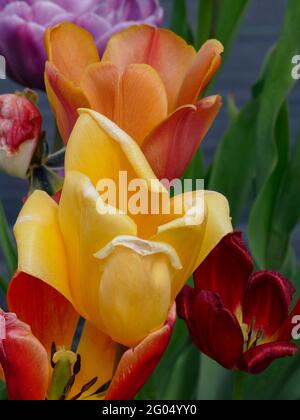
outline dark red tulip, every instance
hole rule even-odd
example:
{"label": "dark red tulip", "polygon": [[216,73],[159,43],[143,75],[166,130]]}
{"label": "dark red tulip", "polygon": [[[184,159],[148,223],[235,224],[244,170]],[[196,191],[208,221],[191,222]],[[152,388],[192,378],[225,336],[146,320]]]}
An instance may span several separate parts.
{"label": "dark red tulip", "polygon": [[300,313],[300,299],[290,314],[290,306],[295,290],[291,283],[279,273],[268,271],[258,271],[253,273],[253,261],[243,242],[241,233],[235,232],[226,236],[210,254],[197,270],[194,275],[195,288],[187,286],[182,291],[177,300],[179,316],[184,319],[194,342],[202,352],[214,359],[225,368],[232,369],[238,369],[253,374],[259,373],[266,369],[275,359],[294,355],[297,350],[297,346],[291,343],[294,316]]}

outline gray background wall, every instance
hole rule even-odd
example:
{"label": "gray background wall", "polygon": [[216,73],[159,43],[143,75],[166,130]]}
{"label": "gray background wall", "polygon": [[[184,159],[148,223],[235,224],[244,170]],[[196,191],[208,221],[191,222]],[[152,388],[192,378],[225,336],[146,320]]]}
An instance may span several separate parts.
{"label": "gray background wall", "polygon": [[[229,94],[233,95],[238,105],[242,106],[250,97],[250,87],[255,81],[258,76],[263,59],[267,51],[278,38],[279,33],[286,6],[286,0],[252,0],[241,28],[236,42],[226,63],[221,72],[215,87],[216,93],[220,93],[224,98]],[[14,223],[18,212],[22,204],[21,199],[26,191],[26,185],[21,181],[13,179],[0,173],[0,198],[4,205],[7,212],[10,223]],[[203,149],[207,163],[211,160],[217,145],[227,125],[226,109],[224,107],[204,142]],[[299,126],[300,92],[300,87],[298,83],[290,99],[290,109],[292,128],[294,135]],[[41,107],[44,117],[44,127],[47,131],[49,139],[53,132],[53,119],[45,95],[41,94]],[[0,80],[0,93],[12,92],[19,87],[11,82]],[[172,0],[161,0],[162,5],[166,8],[166,24],[169,19],[169,13]],[[188,0],[192,17],[196,1]]]}

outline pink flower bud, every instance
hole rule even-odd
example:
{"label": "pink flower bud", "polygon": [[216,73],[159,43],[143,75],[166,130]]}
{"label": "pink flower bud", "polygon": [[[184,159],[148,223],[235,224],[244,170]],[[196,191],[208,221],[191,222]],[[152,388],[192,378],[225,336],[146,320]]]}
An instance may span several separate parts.
{"label": "pink flower bud", "polygon": [[25,178],[35,150],[38,144],[41,134],[42,117],[36,106],[25,97],[13,94],[0,95],[0,170],[4,171],[13,176],[21,178]]}

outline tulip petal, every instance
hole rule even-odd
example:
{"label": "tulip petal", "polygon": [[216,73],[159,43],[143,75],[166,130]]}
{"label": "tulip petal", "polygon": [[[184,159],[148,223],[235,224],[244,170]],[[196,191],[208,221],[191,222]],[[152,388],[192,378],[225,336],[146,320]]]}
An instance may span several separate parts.
{"label": "tulip petal", "polygon": [[68,270],[64,244],[59,225],[58,218],[58,209],[57,205],[46,193],[39,191],[35,191],[27,200],[24,205],[17,220],[14,230],[18,248],[18,271],[26,273],[43,281],[55,289],[69,300],[71,301],[71,295],[68,280]]}
{"label": "tulip petal", "polygon": [[[176,196],[172,202],[175,208],[178,202],[183,202],[187,206],[185,215],[174,220],[159,227],[158,234],[153,237],[152,240],[169,243],[175,249],[180,259],[184,269],[179,271],[173,283],[173,297],[175,298],[187,280],[200,264],[222,239],[226,235],[232,231],[232,227],[229,212],[229,207],[228,202],[225,197],[218,193],[207,191],[203,192],[199,192],[187,193],[182,196]],[[185,246],[188,242],[189,246]]]}
{"label": "tulip petal", "polygon": [[81,78],[86,67],[91,64],[99,61],[99,55],[92,36],[89,32],[71,23],[65,22],[51,28],[48,28],[45,34],[45,45],[49,61],[54,64],[60,73],[67,79],[75,84],[75,86],[79,86]]}
{"label": "tulip petal", "polygon": [[142,149],[145,155],[156,175],[160,180],[165,178],[172,180],[181,177],[191,161],[199,146],[202,140],[208,131],[221,107],[221,96],[213,96],[201,100],[196,106],[188,105],[180,108],[150,133],[142,145]]}
{"label": "tulip petal", "polygon": [[140,145],[144,139],[154,127],[158,125],[167,115],[168,104],[164,85],[156,71],[149,66],[144,64],[138,64],[129,66],[121,77],[116,67],[109,62],[94,64],[88,67],[82,80],[81,86],[89,100],[92,108],[112,120],[121,128],[126,132]]}
{"label": "tulip petal", "polygon": [[89,395],[96,391],[100,387],[112,379],[115,356],[116,344],[110,338],[97,329],[90,323],[86,321],[82,333],[77,351],[81,358],[81,369],[76,378],[72,391],[71,398],[78,394],[83,386],[96,377],[98,378],[97,382],[88,392]]}
{"label": "tulip petal", "polygon": [[287,319],[292,298],[295,292],[294,288],[288,280],[278,273],[267,271],[258,271],[252,275],[249,281],[246,292],[244,306],[244,322],[252,326],[253,331],[262,330],[266,337],[272,337],[282,325],[286,319]]}
{"label": "tulip petal", "polygon": [[111,179],[117,186],[119,182],[120,171],[127,172],[128,183],[133,179],[141,179],[145,181],[150,191],[157,192],[161,192],[162,186],[155,176],[144,155],[135,141],[131,138],[115,124],[104,116],[94,111],[86,109],[80,111],[80,116],[71,136],[66,153],[66,159],[65,164],[66,172],[71,171],[77,171],[83,173],[90,179],[94,186],[97,186],[99,180]]}
{"label": "tulip petal", "polygon": [[88,100],[82,91],[62,75],[54,65],[49,62],[46,63],[45,80],[45,84],[48,97],[55,116],[58,127],[65,144],[67,143],[72,130],[78,118],[77,109],[83,107],[89,107],[90,105]]}
{"label": "tulip petal", "polygon": [[101,272],[101,280],[98,294],[100,310],[106,330],[115,341],[127,347],[133,347],[148,335],[164,324],[173,300],[171,296],[171,287],[176,271],[182,269],[180,261],[174,249],[165,243],[147,241],[132,237],[116,237],[110,244],[95,255],[102,263]]}
{"label": "tulip petal", "polygon": [[75,307],[82,316],[88,319],[99,319],[99,302],[98,291],[101,272],[100,274],[99,261],[93,256],[115,237],[121,235],[136,235],[137,231],[135,223],[126,215],[115,212],[110,213],[109,210],[115,210],[106,208],[102,200],[88,178],[80,172],[67,172],[64,186],[59,206],[59,221],[64,240],[66,250],[69,263],[70,277],[71,278],[70,287]]}
{"label": "tulip petal", "polygon": [[69,302],[60,294],[54,289],[36,278],[24,273],[20,272],[13,277],[10,283],[7,297],[9,309],[13,312],[17,314],[18,318],[30,325],[33,333],[45,347],[49,356],[51,353],[51,346],[53,342],[58,347],[63,347],[70,349],[72,344],[79,317]]}
{"label": "tulip petal", "polygon": [[218,40],[211,39],[206,42],[199,51],[193,62],[188,69],[180,90],[177,103],[177,107],[190,103],[195,103],[221,65],[221,58],[220,54],[225,50],[223,46]]}
{"label": "tulip petal", "polygon": [[226,368],[231,369],[235,367],[242,353],[244,340],[240,326],[234,315],[226,308],[218,295],[209,291],[203,290],[198,294],[196,290],[190,289],[185,289],[178,298],[179,314],[186,322],[193,340],[200,350]]}
{"label": "tulip petal", "polygon": [[272,362],[277,359],[289,356],[290,357],[294,355],[297,351],[297,346],[284,342],[277,342],[275,343],[270,343],[258,346],[244,353],[243,357],[239,365],[239,368],[251,374],[258,374],[262,372],[269,367]]}
{"label": "tulip petal", "polygon": [[[66,153],[65,166],[66,171],[77,171],[87,175],[97,190],[104,193],[108,190],[110,197],[115,196],[114,202],[110,204],[131,217],[138,225],[138,237],[149,239],[148,231],[155,232],[157,227],[153,228],[153,223],[157,222],[158,216],[148,216],[151,211],[148,205],[155,201],[160,203],[162,195],[169,200],[168,192],[158,180],[137,143],[115,124],[99,113],[89,110],[80,110],[80,117],[71,136]],[[140,190],[146,207],[145,211],[136,210],[135,202],[131,204],[134,195]],[[147,223],[144,222],[147,217]]]}
{"label": "tulip petal", "polygon": [[119,86],[119,81],[120,77],[119,72],[116,66],[108,62],[104,63],[95,63],[88,66],[84,73],[80,83],[80,87],[87,97],[92,109],[104,115],[111,120],[114,120],[117,106],[117,97]]}
{"label": "tulip petal", "polygon": [[130,64],[146,63],[153,67],[159,74],[166,88],[169,105],[169,111],[172,112],[175,107],[180,88],[186,74],[186,72],[196,56],[196,53],[193,47],[188,45],[184,40],[171,31],[166,29],[158,29],[150,26],[142,25],[140,26],[134,26],[115,35],[111,38],[104,53],[102,61],[104,62],[108,61],[114,63],[123,73]]}
{"label": "tulip petal", "polygon": [[0,324],[4,322],[4,336],[0,337],[0,360],[5,376],[8,395],[11,400],[45,400],[49,377],[49,372],[47,352],[42,345],[32,334],[29,326],[18,320],[14,314],[7,314],[0,310]]}
{"label": "tulip petal", "polygon": [[122,357],[105,398],[107,400],[129,400],[134,398],[134,397],[146,382],[159,362],[165,351],[169,343],[176,319],[176,315],[175,304],[169,313],[169,317],[165,325],[158,330],[152,333],[134,348],[127,350]]}
{"label": "tulip petal", "polygon": [[239,231],[226,235],[222,240],[212,251],[198,268],[195,272],[194,277],[195,286],[198,291],[207,290],[216,293],[220,295],[225,306],[234,313],[242,308],[246,286],[253,269],[253,263],[250,255],[242,240],[242,235]]}
{"label": "tulip petal", "polygon": [[125,71],[121,80],[119,99],[121,103],[119,113],[119,118],[118,125],[134,139],[140,145],[147,135],[159,124],[167,117],[168,109],[168,104],[165,87],[157,72],[151,66],[144,64],[135,64],[128,67]]}

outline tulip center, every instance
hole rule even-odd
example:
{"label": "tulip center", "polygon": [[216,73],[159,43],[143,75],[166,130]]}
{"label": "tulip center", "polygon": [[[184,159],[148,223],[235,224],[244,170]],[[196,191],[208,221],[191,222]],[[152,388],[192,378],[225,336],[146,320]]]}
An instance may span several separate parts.
{"label": "tulip center", "polygon": [[264,339],[264,333],[262,329],[254,330],[255,321],[254,319],[251,325],[246,324],[242,324],[241,328],[242,328],[243,333],[244,337],[244,352],[245,352],[253,348],[254,348],[262,343]]}
{"label": "tulip center", "polygon": [[69,398],[70,395],[77,376],[81,370],[81,359],[80,355],[62,348],[57,350],[55,344],[53,344],[51,354],[51,366],[53,370],[47,398],[49,400],[64,400],[68,399],[75,400],[88,398],[90,397],[101,398],[108,388],[109,383],[103,385],[90,395],[85,395],[97,382],[99,378],[95,377],[81,387],[80,391],[73,397]]}

